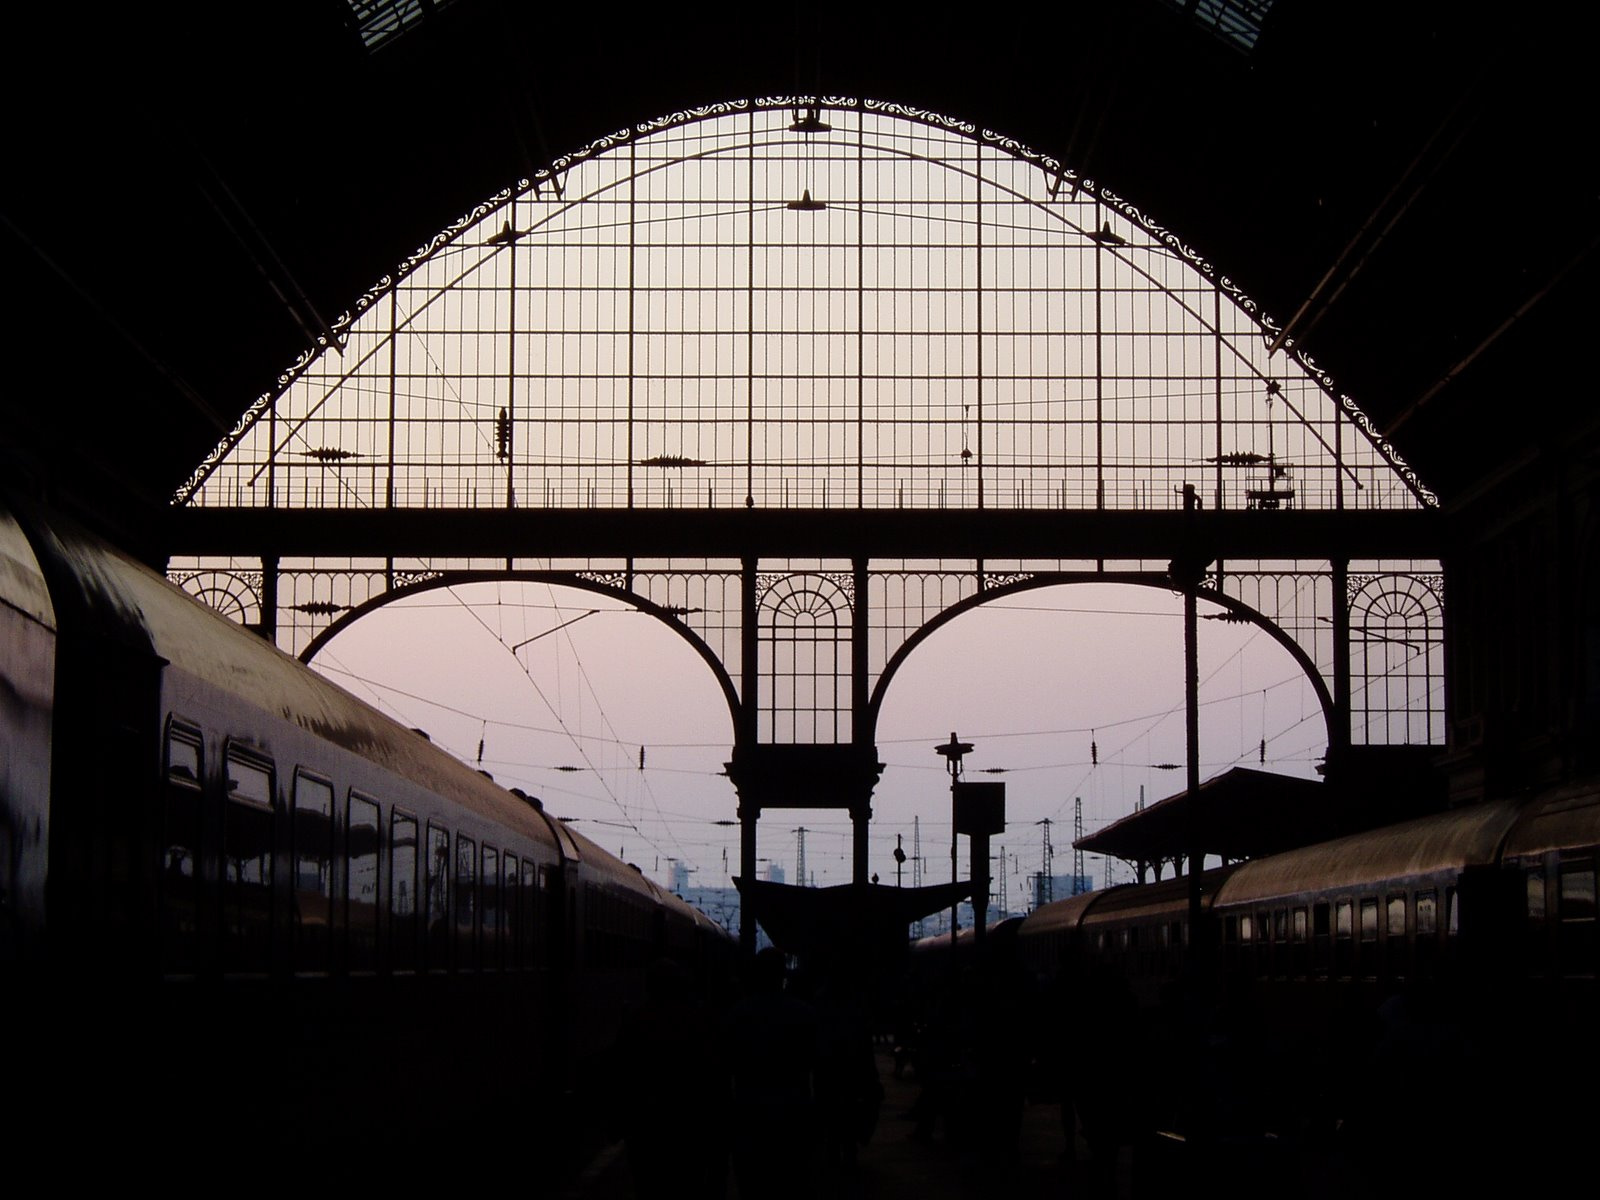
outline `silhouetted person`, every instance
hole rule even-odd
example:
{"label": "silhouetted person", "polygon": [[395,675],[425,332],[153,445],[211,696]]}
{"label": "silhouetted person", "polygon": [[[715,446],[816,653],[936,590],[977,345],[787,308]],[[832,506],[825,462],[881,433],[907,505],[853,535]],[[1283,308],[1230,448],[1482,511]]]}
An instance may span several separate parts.
{"label": "silhouetted person", "polygon": [[834,974],[825,981],[812,1001],[818,1019],[818,1048],[815,1088],[818,1128],[824,1159],[832,1166],[848,1167],[854,1164],[857,1148],[871,1136],[883,1095],[869,1025],[858,998]]}
{"label": "silhouetted person", "polygon": [[682,965],[668,958],[652,963],[645,977],[645,1003],[625,1012],[617,1046],[616,1067],[624,1082],[617,1084],[624,1099],[619,1120],[637,1196],[698,1198],[724,1196],[728,1148],[723,1138],[728,1102],[727,1073],[714,1028],[695,991],[692,977]]}
{"label": "silhouetted person", "polygon": [[815,1079],[817,1064],[817,1019],[812,1006],[782,990],[785,970],[782,952],[770,947],[757,953],[748,970],[746,995],[731,1008],[728,1018],[728,1052],[732,1073],[733,1118],[731,1124],[735,1173],[741,1199],[814,1197],[816,1193]]}

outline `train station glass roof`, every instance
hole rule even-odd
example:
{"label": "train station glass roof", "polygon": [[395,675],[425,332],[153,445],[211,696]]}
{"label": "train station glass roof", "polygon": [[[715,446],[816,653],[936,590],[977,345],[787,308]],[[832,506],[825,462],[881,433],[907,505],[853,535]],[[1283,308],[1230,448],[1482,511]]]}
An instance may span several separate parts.
{"label": "train station glass roof", "polygon": [[714,105],[619,130],[491,198],[443,231],[375,286],[251,408],[175,496],[179,504],[262,507],[840,508],[1161,509],[1181,507],[1181,486],[1194,484],[1206,508],[1416,509],[1436,502],[1352,401],[1290,345],[1273,351],[1275,326],[1245,294],[1173,233],[1099,183],[996,133],[903,105],[848,99],[774,98]]}

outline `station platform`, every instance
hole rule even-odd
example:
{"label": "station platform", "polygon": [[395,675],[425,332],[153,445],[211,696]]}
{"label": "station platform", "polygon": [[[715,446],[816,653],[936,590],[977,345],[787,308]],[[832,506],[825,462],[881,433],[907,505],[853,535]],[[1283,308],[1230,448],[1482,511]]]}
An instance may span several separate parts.
{"label": "station platform", "polygon": [[[896,1079],[891,1053],[881,1048],[876,1055],[884,1096],[874,1133],[851,1166],[819,1166],[815,1195],[833,1200],[982,1200],[1001,1195],[1016,1200],[1073,1195],[1078,1162],[1087,1156],[1081,1137],[1076,1137],[1070,1158],[1058,1103],[1034,1104],[1024,1107],[1017,1154],[1004,1163],[986,1162],[963,1146],[962,1140],[937,1122],[931,1131],[920,1130],[916,1105],[922,1088],[911,1075]],[[561,1200],[639,1200],[621,1141],[606,1145],[568,1185]],[[762,1200],[761,1194],[742,1195],[730,1169],[722,1200]]]}

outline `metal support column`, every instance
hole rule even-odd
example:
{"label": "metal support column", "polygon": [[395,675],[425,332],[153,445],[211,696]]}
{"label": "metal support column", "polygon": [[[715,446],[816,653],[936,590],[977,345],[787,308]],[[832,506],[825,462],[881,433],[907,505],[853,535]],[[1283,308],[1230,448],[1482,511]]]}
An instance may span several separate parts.
{"label": "metal support column", "polygon": [[[752,750],[758,741],[759,643],[757,581],[757,558],[747,557],[742,560],[741,587],[741,686],[739,721],[736,733],[735,762]],[[741,792],[739,810],[741,829],[741,879],[749,883],[757,877],[757,824],[760,814],[760,801]],[[756,947],[756,923],[742,896],[740,946],[742,954],[753,955]]]}
{"label": "metal support column", "polygon": [[1350,613],[1347,559],[1334,559],[1331,564],[1332,614],[1333,709],[1327,757],[1328,777],[1338,779],[1348,761],[1348,753],[1351,742],[1351,674],[1350,651]]}
{"label": "metal support column", "polygon": [[[1169,567],[1173,585],[1182,590],[1184,601],[1184,640],[1187,783],[1186,851],[1189,871],[1188,894],[1189,933],[1191,953],[1200,946],[1202,909],[1201,880],[1204,852],[1200,806],[1198,635],[1197,593],[1209,558],[1173,559]],[[1200,499],[1193,485],[1185,484],[1182,489],[1184,513],[1192,515],[1199,513]]]}
{"label": "metal support column", "polygon": [[852,824],[852,882],[859,885],[868,882],[868,856],[871,809],[868,804],[862,803],[849,808]]}
{"label": "metal support column", "polygon": [[260,600],[260,621],[256,630],[260,636],[271,644],[276,645],[278,617],[279,556],[262,556],[262,576]]}

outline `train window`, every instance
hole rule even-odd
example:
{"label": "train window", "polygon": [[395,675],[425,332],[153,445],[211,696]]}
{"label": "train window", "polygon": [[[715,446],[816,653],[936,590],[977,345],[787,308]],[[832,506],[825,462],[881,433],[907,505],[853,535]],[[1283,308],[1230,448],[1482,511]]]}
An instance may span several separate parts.
{"label": "train window", "polygon": [[507,852],[502,856],[501,895],[501,961],[508,970],[518,966],[516,940],[521,926],[518,860],[513,854]]}
{"label": "train window", "polygon": [[222,847],[223,969],[240,972],[263,972],[268,969],[271,943],[271,891],[273,875],[273,780],[271,764],[245,759],[234,749],[227,754],[226,785],[229,802],[224,807]]}
{"label": "train window", "polygon": [[227,788],[229,800],[271,812],[273,805],[272,766],[243,759],[231,751],[228,758]]}
{"label": "train window", "polygon": [[1335,921],[1336,937],[1349,939],[1353,936],[1353,905],[1351,901],[1346,900],[1335,903]]}
{"label": "train window", "polygon": [[1259,911],[1256,915],[1256,924],[1259,940],[1264,943],[1270,943],[1272,935],[1272,929],[1269,912]]}
{"label": "train window", "polygon": [[393,970],[414,971],[417,964],[417,886],[418,832],[416,819],[396,810],[392,813],[390,847],[390,959]]}
{"label": "train window", "polygon": [[1559,880],[1559,916],[1562,921],[1592,921],[1596,919],[1596,873],[1592,864],[1576,863],[1562,863]]}
{"label": "train window", "polygon": [[1392,938],[1403,938],[1406,933],[1406,921],[1407,901],[1405,896],[1392,896],[1388,899],[1386,907],[1386,918],[1387,934]]}
{"label": "train window", "polygon": [[1275,910],[1273,915],[1274,923],[1274,940],[1279,943],[1288,941],[1288,922],[1287,909]]}
{"label": "train window", "polygon": [[449,950],[448,895],[450,874],[449,833],[430,822],[427,827],[428,844],[427,848],[424,910],[426,966],[431,970],[447,969]]}
{"label": "train window", "polygon": [[1447,936],[1455,937],[1459,932],[1459,898],[1455,887],[1447,888],[1446,897],[1446,905],[1447,911],[1446,930]]}
{"label": "train window", "polygon": [[1364,942],[1377,940],[1378,930],[1377,903],[1376,899],[1362,899],[1360,903],[1360,938]]}
{"label": "train window", "polygon": [[483,970],[498,969],[501,904],[500,899],[500,878],[499,857],[497,849],[486,844],[482,848],[480,903],[481,909],[481,959]]}
{"label": "train window", "polygon": [[189,973],[196,969],[196,958],[201,814],[202,742],[200,731],[169,722],[166,746],[166,777],[169,785],[165,790],[160,871],[161,949],[163,970],[173,973]]}
{"label": "train window", "polygon": [[333,827],[333,790],[329,783],[297,770],[294,784],[292,825],[293,885],[292,906],[294,970],[305,972],[325,972],[330,968],[330,930],[332,919]]}
{"label": "train window", "polygon": [[1593,976],[1595,969],[1596,928],[1596,873],[1592,863],[1578,861],[1561,864],[1559,879],[1558,905],[1560,948],[1563,975],[1571,976]]}
{"label": "train window", "polygon": [[472,970],[476,968],[474,939],[476,911],[476,844],[473,839],[458,834],[456,843],[455,919],[457,934],[457,964],[459,970]]}
{"label": "train window", "polygon": [[535,949],[535,964],[542,969],[552,966],[560,947],[561,895],[559,875],[550,865],[538,867],[538,880],[537,899],[538,915],[534,927]]}
{"label": "train window", "polygon": [[1314,937],[1327,937],[1330,932],[1330,909],[1327,902],[1319,902],[1312,907],[1312,931]]}
{"label": "train window", "polygon": [[1546,892],[1544,872],[1542,866],[1525,870],[1527,915],[1530,922],[1542,922],[1546,914]]}
{"label": "train window", "polygon": [[1435,891],[1420,892],[1416,899],[1416,932],[1419,937],[1432,937],[1437,935],[1437,899]]}
{"label": "train window", "polygon": [[1247,912],[1238,916],[1239,939],[1241,943],[1248,944],[1254,941],[1254,927],[1252,915]]}
{"label": "train window", "polygon": [[523,909],[520,915],[518,964],[523,967],[532,967],[538,965],[535,949],[540,914],[536,864],[525,859],[521,864],[521,898]]}
{"label": "train window", "polygon": [[1308,916],[1307,909],[1302,907],[1292,910],[1292,941],[1302,943],[1307,940]]}
{"label": "train window", "polygon": [[378,804],[352,793],[348,798],[346,829],[346,882],[348,967],[355,971],[370,971],[376,966],[377,922],[379,898],[379,866],[381,847],[381,814]]}
{"label": "train window", "polygon": [[167,738],[166,773],[169,780],[198,787],[202,778],[201,769],[202,756],[201,737],[198,731],[183,727],[174,723],[169,725]]}

